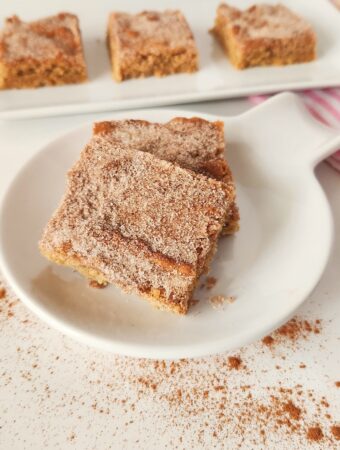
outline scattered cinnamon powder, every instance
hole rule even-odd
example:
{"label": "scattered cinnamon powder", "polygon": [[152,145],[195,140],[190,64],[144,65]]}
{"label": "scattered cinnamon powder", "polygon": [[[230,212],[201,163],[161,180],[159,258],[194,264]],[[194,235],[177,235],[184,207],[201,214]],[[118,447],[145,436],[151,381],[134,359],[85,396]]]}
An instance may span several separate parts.
{"label": "scattered cinnamon powder", "polygon": [[[0,301],[1,299],[0,308],[0,317],[10,320],[15,316],[17,306],[22,303],[15,297],[14,298],[10,288],[6,288],[2,285],[0,285]],[[23,323],[29,322],[25,319],[19,322]],[[28,316],[29,312],[24,309],[24,310]],[[0,284],[1,282],[3,280],[0,280]],[[25,314],[25,313],[21,315],[23,316]]]}
{"label": "scattered cinnamon powder", "polygon": [[242,360],[238,357],[237,357],[232,356],[228,357],[228,364],[231,369],[239,369],[242,363]]}
{"label": "scattered cinnamon powder", "polygon": [[[311,393],[313,400],[315,395],[310,391],[302,391],[302,384],[291,387],[266,387],[267,393],[266,397],[253,395],[253,385],[241,385],[236,390],[234,384],[230,388],[228,384],[231,376],[238,376],[229,372],[225,375],[220,366],[222,358],[217,356],[213,362],[216,372],[210,376],[208,372],[195,374],[185,360],[170,363],[164,362],[165,366],[159,362],[152,365],[156,370],[154,376],[159,382],[159,392],[163,392],[161,397],[173,411],[177,420],[181,420],[182,415],[187,418],[196,417],[202,413],[207,414],[214,418],[215,427],[211,429],[211,435],[219,442],[226,442],[225,423],[230,424],[238,435],[242,438],[239,444],[233,447],[241,449],[244,437],[256,447],[261,443],[265,446],[266,441],[271,433],[280,433],[292,435],[301,440],[301,448],[306,448],[306,418],[317,417],[319,415],[311,416],[312,409],[307,414],[303,407],[304,398],[300,397],[297,404],[298,393],[302,394],[307,398]],[[174,378],[169,379],[172,363],[176,369],[176,376],[183,380],[180,385],[180,390]],[[150,394],[149,385],[146,390],[139,390],[139,395],[149,399]],[[321,439],[320,434],[311,430],[308,439]],[[230,358],[233,365],[239,366],[241,359],[235,356]],[[317,415],[322,404],[315,399]],[[258,431],[250,435],[248,431],[255,426]],[[144,360],[141,364],[141,368],[146,369],[148,362]],[[203,445],[203,436],[198,435],[198,442]],[[143,379],[138,382],[139,386],[146,387]],[[207,421],[205,427],[212,426]]]}
{"label": "scattered cinnamon powder", "polygon": [[310,334],[319,334],[321,330],[321,320],[319,319],[312,321],[305,320],[294,317],[289,321],[276,330],[270,335],[267,336],[262,339],[263,344],[269,347],[274,347],[276,344],[281,343],[287,344],[288,343],[295,344],[298,340],[303,339],[307,339]]}
{"label": "scattered cinnamon powder", "polygon": [[293,402],[291,401],[289,401],[283,405],[283,410],[289,414],[292,419],[297,420],[300,418],[301,414],[301,409],[295,406]]}
{"label": "scattered cinnamon powder", "polygon": [[269,336],[264,337],[262,340],[263,344],[268,345],[266,346],[270,346],[275,342],[273,337],[268,335]]}
{"label": "scattered cinnamon powder", "polygon": [[[226,441],[230,442],[230,448],[243,449],[247,443],[250,448],[271,448],[271,439],[274,435],[277,443],[280,439],[284,448],[305,449],[313,442],[321,441],[323,448],[335,448],[339,437],[339,426],[333,421],[329,407],[332,402],[319,394],[318,390],[308,389],[300,384],[293,385],[289,370],[289,352],[278,356],[272,355],[274,364],[267,367],[252,369],[253,353],[257,358],[264,350],[263,345],[300,343],[299,336],[306,340],[316,329],[321,330],[320,321],[308,321],[309,327],[303,319],[295,318],[295,324],[300,323],[302,329],[293,340],[284,333],[275,332],[262,339],[262,345],[255,344],[250,353],[245,347],[235,357],[222,355],[196,360],[183,359],[176,361],[133,359],[115,356],[108,358],[96,353],[96,359],[87,359],[81,382],[88,386],[89,396],[72,397],[72,402],[78,401],[83,418],[87,413],[111,416],[116,411],[126,419],[126,426],[130,426],[131,412],[142,424],[149,412],[146,404],[152,407],[159,433],[176,430],[176,436],[170,446],[174,448],[222,448]],[[34,374],[20,369],[19,376],[23,383],[30,383],[38,376],[41,361],[36,357],[29,366]],[[20,347],[15,346],[15,357],[24,360],[32,351],[32,357],[37,349],[29,347],[23,342]],[[284,362],[280,363],[280,380],[273,385],[269,384],[270,376],[263,375],[278,366],[278,358]],[[7,313],[10,307],[21,318],[12,299],[0,303],[4,310],[0,316],[7,321]],[[53,389],[42,387],[43,401],[53,402]],[[14,375],[0,374],[5,386]],[[52,363],[60,358],[55,352],[50,359]],[[77,437],[72,434],[68,438],[76,442]],[[195,442],[190,442],[190,434],[195,435]],[[335,386],[340,387],[340,382],[336,381]],[[34,318],[30,317],[30,323],[34,323]],[[322,430],[329,430],[325,436]],[[136,442],[136,448],[143,444]],[[297,370],[295,362],[292,370]],[[37,384],[37,396],[40,391]],[[283,349],[290,349],[287,344]],[[310,428],[309,424],[317,424]]]}
{"label": "scattered cinnamon powder", "polygon": [[340,440],[340,426],[332,426],[331,428],[331,432],[333,436],[334,436],[336,440]]}
{"label": "scattered cinnamon powder", "polygon": [[76,436],[74,432],[72,432],[69,437],[69,440],[72,441],[74,440]]}
{"label": "scattered cinnamon powder", "polygon": [[320,441],[323,437],[324,436],[322,431],[320,427],[318,426],[314,427],[312,427],[308,428],[307,433],[307,439],[311,440],[312,441]]}
{"label": "scattered cinnamon powder", "polygon": [[313,324],[306,320],[299,320],[296,318],[294,318],[279,328],[276,332],[277,335],[284,336],[292,340],[295,340],[301,337],[305,337],[308,334],[313,332],[317,334],[321,331],[317,323]]}

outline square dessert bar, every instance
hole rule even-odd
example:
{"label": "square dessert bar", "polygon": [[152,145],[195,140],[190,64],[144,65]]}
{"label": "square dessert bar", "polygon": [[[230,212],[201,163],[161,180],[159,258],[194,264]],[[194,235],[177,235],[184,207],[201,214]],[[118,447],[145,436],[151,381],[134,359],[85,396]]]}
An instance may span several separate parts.
{"label": "square dessert bar", "polygon": [[110,14],[107,35],[108,46],[112,67],[113,78],[117,81],[133,78],[152,76],[162,76],[182,72],[194,72],[198,70],[198,54],[193,35],[185,18],[180,11],[167,10],[163,12],[145,11],[136,15],[117,12]]}
{"label": "square dessert bar", "polygon": [[114,145],[100,136],[94,136],[83,151],[79,160],[69,172],[67,190],[61,204],[47,225],[39,245],[42,254],[52,261],[72,268],[99,284],[112,283],[127,291],[135,292],[154,302],[157,306],[180,313],[186,313],[194,288],[201,273],[206,270],[212,257],[230,205],[230,196],[226,184],[182,168],[148,153],[129,148],[129,145]]}
{"label": "square dessert bar", "polygon": [[94,134],[103,136],[114,145],[128,145],[130,149],[149,152],[162,159],[169,161],[187,169],[200,173],[212,178],[222,181],[227,184],[231,204],[222,234],[234,234],[239,228],[239,214],[235,197],[235,191],[232,174],[224,155],[225,146],[224,133],[224,123],[219,121],[212,122],[199,118],[187,118],[177,117],[166,123],[153,123],[141,120],[126,120],[95,123],[93,130]]}
{"label": "square dessert bar", "polygon": [[57,15],[27,23],[23,22],[16,16],[7,19],[4,27],[0,34],[0,88],[34,88],[44,86],[84,82],[87,78],[87,74],[83,51],[78,19],[75,15],[67,13],[61,13]]}
{"label": "square dessert bar", "polygon": [[234,66],[239,69],[255,66],[282,65],[312,61],[316,58],[316,36],[311,26],[304,20],[282,5],[270,5],[262,4],[253,6],[243,11],[222,3],[218,8],[214,27],[212,31],[221,43]]}

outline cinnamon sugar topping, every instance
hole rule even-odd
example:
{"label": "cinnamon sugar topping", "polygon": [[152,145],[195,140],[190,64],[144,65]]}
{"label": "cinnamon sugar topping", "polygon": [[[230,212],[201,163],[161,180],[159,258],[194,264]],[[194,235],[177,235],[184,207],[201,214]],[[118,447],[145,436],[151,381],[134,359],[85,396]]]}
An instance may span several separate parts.
{"label": "cinnamon sugar topping", "polygon": [[117,13],[112,14],[115,31],[119,37],[120,41],[120,51],[125,55],[133,54],[142,49],[148,48],[148,52],[153,53],[153,47],[155,51],[159,50],[159,46],[163,45],[170,48],[195,48],[193,36],[183,16],[180,11],[175,11],[167,10],[163,12],[151,11],[145,11],[139,14]]}
{"label": "cinnamon sugar topping", "polygon": [[266,38],[274,38],[278,39],[292,36],[296,34],[308,31],[312,31],[310,26],[305,20],[294,14],[286,7],[280,4],[276,5],[269,5],[265,4],[255,5],[244,11],[241,11],[225,4],[219,6],[219,14],[223,15],[229,19],[231,24],[234,28],[235,34],[243,39]]}
{"label": "cinnamon sugar topping", "polygon": [[77,56],[77,54],[81,48],[81,43],[78,28],[78,20],[76,16],[68,13],[60,13],[60,14],[28,23],[23,22],[16,16],[7,19],[3,30],[0,35],[0,40],[3,44],[0,48],[0,56],[7,61],[12,61],[29,58],[38,60],[55,58],[61,55]]}
{"label": "cinnamon sugar topping", "polygon": [[127,145],[132,149],[151,153],[160,158],[178,164],[183,167],[196,171],[209,172],[209,165],[206,169],[206,163],[224,158],[224,131],[223,122],[210,122],[196,117],[188,119],[179,117],[165,123],[154,123],[141,120],[127,120],[104,122],[99,122],[94,124],[94,134],[100,134],[115,145]]}
{"label": "cinnamon sugar topping", "polygon": [[[220,183],[191,173],[163,161],[157,160],[152,155],[120,147],[115,147],[99,136],[95,136],[83,152],[80,160],[69,173],[69,192],[53,222],[54,234],[50,236],[50,244],[61,246],[66,242],[71,242],[73,250],[89,256],[105,255],[110,245],[104,237],[115,231],[130,241],[139,240],[141,247],[148,246],[151,252],[159,252],[179,262],[196,265],[200,254],[207,254],[210,248],[209,237],[219,232],[221,219],[224,215],[229,202],[225,187]],[[95,239],[100,246],[92,249],[88,240]],[[60,221],[58,230],[56,221]]]}
{"label": "cinnamon sugar topping", "polygon": [[94,134],[103,136],[114,145],[127,145],[132,149],[148,152],[162,159],[175,163],[180,166],[222,181],[227,184],[231,203],[224,230],[225,233],[231,234],[238,230],[239,215],[235,197],[235,190],[231,171],[224,157],[224,122],[211,122],[197,117],[189,118],[177,117],[166,123],[153,123],[141,120],[128,120],[104,122],[99,122],[94,125]]}

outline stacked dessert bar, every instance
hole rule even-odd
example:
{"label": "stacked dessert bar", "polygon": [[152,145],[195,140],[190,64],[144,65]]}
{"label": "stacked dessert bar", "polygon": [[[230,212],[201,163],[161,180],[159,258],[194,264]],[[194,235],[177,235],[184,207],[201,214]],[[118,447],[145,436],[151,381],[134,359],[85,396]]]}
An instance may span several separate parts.
{"label": "stacked dessert bar", "polygon": [[40,244],[41,253],[52,261],[73,268],[98,285],[114,284],[129,292],[134,292],[152,301],[156,306],[183,314],[187,312],[194,289],[201,274],[207,271],[221,234],[233,234],[238,228],[239,217],[235,199],[235,189],[230,170],[224,156],[224,134],[222,122],[211,122],[201,119],[176,118],[165,124],[153,123],[140,120],[127,120],[95,123],[91,140],[82,152],[78,161],[69,172],[66,192],[59,207],[45,228]]}

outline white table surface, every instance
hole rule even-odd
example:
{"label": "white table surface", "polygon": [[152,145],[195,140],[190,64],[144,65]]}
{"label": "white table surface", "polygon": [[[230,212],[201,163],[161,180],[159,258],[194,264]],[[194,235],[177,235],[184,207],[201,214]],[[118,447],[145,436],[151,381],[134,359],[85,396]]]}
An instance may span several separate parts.
{"label": "white table surface", "polygon": [[[311,333],[293,343],[286,339],[270,350],[260,342],[252,344],[233,353],[241,357],[244,365],[240,370],[231,370],[225,364],[228,355],[179,362],[171,373],[171,366],[166,362],[166,377],[151,362],[118,357],[88,348],[51,329],[31,314],[21,302],[11,302],[15,297],[0,300],[0,450],[33,449],[196,449],[277,449],[287,450],[313,448],[332,449],[339,448],[329,428],[339,422],[340,400],[335,381],[340,380],[339,347],[340,275],[340,176],[324,163],[317,170],[317,174],[331,204],[334,216],[336,234],[332,255],[322,279],[310,297],[298,311],[297,316],[310,321],[321,319],[321,334]],[[0,195],[15,171],[43,144],[83,122],[109,115],[92,115],[10,122],[0,122]],[[269,405],[269,411],[275,412],[275,402],[270,395],[286,398],[279,388],[293,388],[291,399],[303,410],[298,431],[292,432],[284,425],[274,428],[272,415],[259,411],[253,414],[243,394],[246,384],[258,406],[261,402]],[[220,115],[236,114],[250,108],[246,99],[175,107]],[[317,444],[306,439],[307,427],[320,424],[325,437]],[[220,383],[224,384],[224,404],[220,406],[221,391],[214,389]],[[180,389],[183,400],[172,402],[171,395]],[[330,406],[316,407],[325,396]],[[157,383],[157,388],[148,387],[144,379]],[[190,395],[198,409],[188,408]],[[293,387],[301,383],[302,396]],[[266,441],[260,437],[259,429],[264,429]],[[220,409],[226,418],[219,416]],[[306,367],[300,368],[302,362]]]}

